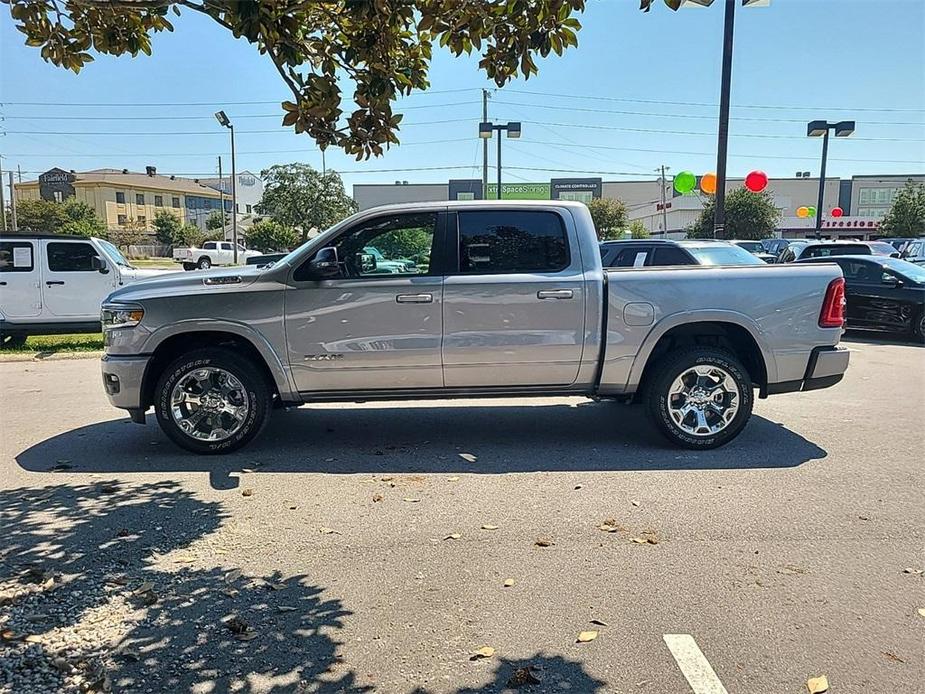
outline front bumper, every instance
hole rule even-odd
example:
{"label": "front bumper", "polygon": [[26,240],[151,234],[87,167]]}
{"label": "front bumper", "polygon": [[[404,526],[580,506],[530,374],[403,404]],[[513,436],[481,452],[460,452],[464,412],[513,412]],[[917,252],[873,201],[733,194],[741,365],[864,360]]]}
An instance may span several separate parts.
{"label": "front bumper", "polygon": [[101,364],[103,385],[111,404],[116,407],[133,411],[143,411],[142,392],[143,380],[150,356],[119,356],[106,354],[102,357]]}
{"label": "front bumper", "polygon": [[767,394],[778,394],[792,392],[816,390],[832,386],[841,381],[848,366],[850,358],[850,352],[847,348],[835,346],[817,347],[812,350],[807,365],[803,379],[772,384],[768,384]]}

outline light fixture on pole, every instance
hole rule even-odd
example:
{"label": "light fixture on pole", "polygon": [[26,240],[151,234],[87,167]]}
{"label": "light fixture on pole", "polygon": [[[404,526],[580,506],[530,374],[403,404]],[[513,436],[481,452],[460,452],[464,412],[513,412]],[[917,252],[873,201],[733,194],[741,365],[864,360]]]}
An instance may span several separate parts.
{"label": "light fixture on pole", "polygon": [[479,123],[479,137],[485,140],[490,139],[493,135],[493,131],[498,131],[497,162],[497,199],[502,199],[501,178],[501,143],[502,139],[500,135],[501,131],[507,131],[507,138],[516,139],[521,138],[522,127],[520,122],[509,122],[505,124],[494,124],[488,121],[484,121]]}
{"label": "light fixture on pole", "polygon": [[847,137],[853,134],[855,130],[855,121],[841,121],[833,123],[823,120],[817,120],[807,123],[807,137],[823,137],[822,154],[815,222],[816,237],[820,236],[823,218],[825,182],[829,132],[834,131],[836,137]]}
{"label": "light fixture on pole", "polygon": [[[235,153],[234,128],[224,111],[219,111],[214,114],[217,120],[221,126],[229,128],[231,140],[231,157],[232,199],[232,231],[233,259],[234,265],[238,263],[237,213],[236,192],[236,170]],[[221,211],[223,217],[225,212],[223,208]]]}

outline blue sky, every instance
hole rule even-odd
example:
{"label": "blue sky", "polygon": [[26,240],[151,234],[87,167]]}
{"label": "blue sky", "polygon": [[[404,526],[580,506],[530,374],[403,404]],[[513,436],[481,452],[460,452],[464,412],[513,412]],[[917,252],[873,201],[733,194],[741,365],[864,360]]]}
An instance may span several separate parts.
{"label": "blue sky", "polygon": [[[344,172],[345,183],[442,182],[450,178],[480,177],[481,146],[476,137],[483,87],[492,88],[491,118],[523,121],[523,139],[504,143],[505,181],[547,181],[560,170],[598,172],[606,180],[653,178],[658,165],[701,173],[714,171],[723,5],[672,12],[660,5],[647,14],[639,13],[637,0],[589,0],[577,49],[539,63],[540,75],[496,91],[477,69],[477,57],[458,59],[436,50],[431,72],[432,90],[403,100],[402,144],[380,158],[361,163],[329,149],[326,165]],[[0,145],[4,168],[22,167],[25,180],[53,166],[79,170],[106,166],[139,170],[151,163],[164,173],[213,176],[219,154],[228,168],[228,136],[211,115],[222,107],[237,125],[238,168],[256,171],[274,163],[303,161],[320,168],[321,155],[311,140],[281,127],[279,102],[289,96],[269,60],[209,20],[187,11],[175,21],[175,32],[155,37],[153,57],[99,57],[78,76],[43,63],[37,50],[25,47],[4,6],[0,6]],[[771,0],[771,7],[738,9],[733,80],[729,175],[743,175],[756,167],[773,176],[792,176],[797,169],[817,173],[821,141],[804,137],[806,120],[855,118],[857,135],[830,145],[829,175],[925,172],[925,3],[921,0]]]}

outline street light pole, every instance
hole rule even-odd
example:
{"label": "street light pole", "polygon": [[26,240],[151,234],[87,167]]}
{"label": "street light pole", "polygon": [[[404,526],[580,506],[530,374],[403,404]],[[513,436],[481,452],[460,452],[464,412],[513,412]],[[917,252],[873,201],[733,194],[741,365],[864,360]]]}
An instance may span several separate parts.
{"label": "street light pole", "polygon": [[715,198],[714,224],[713,237],[722,239],[725,235],[725,196],[730,102],[732,59],[734,28],[735,10],[736,0],[725,0],[724,36],[723,45],[721,87],[716,171],[717,183]]}
{"label": "street light pole", "polygon": [[834,123],[823,120],[818,120],[807,123],[807,137],[823,137],[822,158],[821,163],[815,222],[815,231],[817,239],[821,234],[824,210],[824,197],[829,135],[829,130],[834,131],[835,137],[847,137],[853,134],[855,130],[855,121],[841,121]]}
{"label": "street light pole", "polygon": [[482,121],[479,125],[479,137],[485,141],[487,147],[487,140],[492,137],[493,132],[497,131],[498,135],[497,158],[497,186],[496,197],[498,200],[502,199],[501,184],[501,132],[506,130],[507,138],[516,139],[521,136],[521,122],[509,122],[506,124],[494,124],[488,121]]}
{"label": "street light pole", "polygon": [[[232,190],[232,208],[233,260],[234,264],[238,264],[238,254],[237,221],[236,216],[237,212],[236,193],[236,170],[235,153],[234,130],[233,126],[224,111],[215,112],[215,116],[220,125],[229,128],[231,140]],[[221,213],[224,215],[224,208]]]}
{"label": "street light pole", "polygon": [[815,223],[816,238],[820,238],[824,206],[824,198],[827,158],[829,138],[829,129],[827,128],[823,137],[822,158],[821,162]]}

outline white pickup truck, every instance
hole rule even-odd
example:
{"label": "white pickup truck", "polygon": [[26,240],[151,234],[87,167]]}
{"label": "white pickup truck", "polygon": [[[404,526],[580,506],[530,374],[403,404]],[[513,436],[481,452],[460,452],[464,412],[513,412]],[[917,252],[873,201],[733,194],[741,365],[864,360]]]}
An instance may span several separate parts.
{"label": "white pickup truck", "polygon": [[7,346],[21,345],[29,335],[100,332],[100,306],[103,299],[114,290],[139,279],[165,274],[164,270],[134,268],[113,243],[97,238],[44,234],[17,234],[0,235],[0,344]]}
{"label": "white pickup truck", "polygon": [[184,270],[208,269],[214,266],[228,266],[239,264],[246,264],[247,259],[258,257],[261,253],[249,250],[238,244],[238,251],[237,264],[235,260],[233,243],[224,241],[208,241],[203,243],[202,247],[180,247],[173,250],[173,261],[182,264]]}

